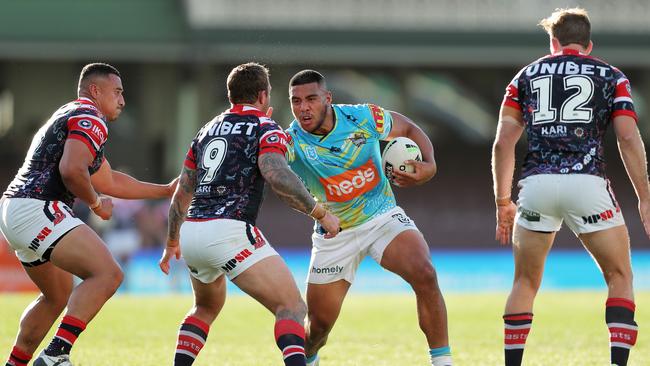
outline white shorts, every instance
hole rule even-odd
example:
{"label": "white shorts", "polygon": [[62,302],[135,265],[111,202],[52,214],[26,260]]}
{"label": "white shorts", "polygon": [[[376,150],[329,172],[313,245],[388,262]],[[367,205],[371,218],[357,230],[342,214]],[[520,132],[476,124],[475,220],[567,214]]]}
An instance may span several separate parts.
{"label": "white shorts", "polygon": [[71,209],[61,201],[46,201],[29,198],[3,198],[0,202],[0,229],[18,258],[24,266],[35,266],[47,262],[53,249],[60,239],[71,230],[76,227],[85,224],[81,220],[75,217]]}
{"label": "white shorts", "polygon": [[380,263],[384,250],[397,235],[406,230],[418,230],[415,224],[400,207],[395,207],[387,213],[380,215],[361,225],[341,231],[335,238],[325,239],[323,235],[315,233],[311,237],[313,242],[309,273],[307,279],[307,283],[324,284],[333,282],[343,279],[350,283],[354,280],[356,271],[363,258],[369,254],[376,262]]}
{"label": "white shorts", "polygon": [[204,283],[211,283],[224,273],[232,280],[254,264],[269,256],[278,255],[260,231],[256,227],[239,220],[223,219],[216,219],[204,221],[185,221],[182,225],[180,231],[180,239],[181,253],[193,277]]}
{"label": "white shorts", "polygon": [[608,181],[598,176],[583,174],[538,174],[526,178],[520,181],[518,185],[520,189],[519,198],[517,202],[518,210],[515,220],[516,224],[533,231],[550,232],[558,232],[564,220],[575,235],[603,230],[625,224],[623,216]]}

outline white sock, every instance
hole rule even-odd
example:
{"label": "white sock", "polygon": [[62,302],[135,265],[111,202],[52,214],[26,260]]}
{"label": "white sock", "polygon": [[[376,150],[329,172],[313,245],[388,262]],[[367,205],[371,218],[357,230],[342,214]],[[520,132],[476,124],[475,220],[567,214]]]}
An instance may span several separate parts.
{"label": "white sock", "polygon": [[453,366],[453,364],[452,357],[448,355],[444,355],[442,356],[432,357],[431,360],[431,365],[434,366]]}

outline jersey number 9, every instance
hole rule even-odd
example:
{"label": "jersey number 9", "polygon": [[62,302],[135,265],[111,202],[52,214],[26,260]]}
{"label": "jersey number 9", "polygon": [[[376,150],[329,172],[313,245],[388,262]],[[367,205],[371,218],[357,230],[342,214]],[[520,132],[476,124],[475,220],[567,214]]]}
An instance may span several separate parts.
{"label": "jersey number 9", "polygon": [[223,138],[219,137],[210,141],[205,147],[201,163],[206,172],[201,180],[200,184],[209,184],[214,180],[220,167],[224,161],[228,146],[227,141]]}

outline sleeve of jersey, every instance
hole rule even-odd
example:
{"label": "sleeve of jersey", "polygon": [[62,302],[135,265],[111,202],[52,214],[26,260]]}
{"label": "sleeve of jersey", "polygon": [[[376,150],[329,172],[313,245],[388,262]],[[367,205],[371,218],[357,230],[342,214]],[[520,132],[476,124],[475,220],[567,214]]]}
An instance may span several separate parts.
{"label": "sleeve of jersey", "polygon": [[290,133],[285,131],[286,139],[287,137],[286,151],[285,156],[289,164],[293,163],[296,159],[296,155],[294,143],[294,139]]}
{"label": "sleeve of jersey", "polygon": [[514,108],[521,111],[521,107],[519,103],[518,84],[518,79],[516,76],[510,83],[506,88],[506,91],[502,103],[502,107],[506,106]]}
{"label": "sleeve of jersey", "polygon": [[259,151],[258,155],[262,155],[268,153],[278,153],[286,156],[287,150],[287,137],[284,131],[272,120],[263,116],[260,120],[261,125],[260,130],[259,147]]}
{"label": "sleeve of jersey", "polygon": [[192,170],[196,170],[197,166],[196,165],[196,160],[194,151],[195,141],[193,141],[186,155],[184,162],[184,166],[187,168]]}
{"label": "sleeve of jersey", "polygon": [[84,114],[80,115],[76,115],[69,118],[67,123],[68,129],[68,139],[74,139],[83,142],[88,148],[94,159],[107,140],[108,134],[106,125],[102,119],[94,115],[88,114]]}
{"label": "sleeve of jersey", "polygon": [[387,138],[390,133],[392,129],[392,117],[390,112],[385,111],[382,107],[372,104],[367,104],[372,120],[372,132],[374,132],[379,140],[383,140]]}
{"label": "sleeve of jersey", "polygon": [[613,103],[612,110],[612,118],[619,116],[628,116],[632,117],[636,121],[638,121],[637,115],[635,111],[634,104],[631,93],[631,87],[629,81],[621,72],[616,82],[616,86]]}

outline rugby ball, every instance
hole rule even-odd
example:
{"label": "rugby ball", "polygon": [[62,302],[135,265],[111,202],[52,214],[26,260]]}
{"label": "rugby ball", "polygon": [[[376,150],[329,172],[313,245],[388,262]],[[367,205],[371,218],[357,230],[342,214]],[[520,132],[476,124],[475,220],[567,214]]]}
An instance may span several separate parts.
{"label": "rugby ball", "polygon": [[404,137],[397,137],[387,144],[382,154],[382,167],[385,175],[392,184],[393,178],[393,171],[397,170],[401,171],[412,172],[415,171],[411,165],[406,165],[404,162],[408,160],[422,161],[422,156],[419,146],[411,139]]}

